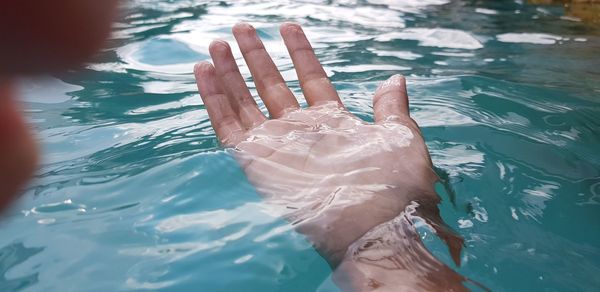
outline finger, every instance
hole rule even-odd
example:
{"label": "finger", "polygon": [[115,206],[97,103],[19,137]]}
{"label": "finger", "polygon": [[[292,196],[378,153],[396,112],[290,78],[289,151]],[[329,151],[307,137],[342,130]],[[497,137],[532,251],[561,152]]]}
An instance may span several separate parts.
{"label": "finger", "polygon": [[309,105],[317,105],[326,102],[336,102],[341,106],[343,106],[339,97],[335,89],[329,80],[323,68],[319,62],[313,50],[302,29],[298,24],[290,23],[285,23],[281,26],[280,31],[286,46],[291,57],[296,71],[305,97]]}
{"label": "finger", "polygon": [[223,89],[229,98],[231,106],[238,117],[243,127],[247,129],[252,128],[264,122],[266,118],[258,108],[241,74],[233,56],[229,45],[224,41],[218,40],[212,42],[209,47],[209,51],[212,58],[217,76]]}
{"label": "finger", "polygon": [[206,108],[208,112],[211,123],[221,143],[230,146],[236,145],[243,133],[242,125],[232,107],[227,96],[219,85],[219,81],[213,65],[207,62],[200,62],[194,68],[194,72],[199,92]]}
{"label": "finger", "polygon": [[409,116],[408,101],[408,95],[407,95],[405,78],[401,75],[398,74],[391,77],[380,85],[376,91],[373,100],[373,104],[375,119],[377,123],[398,119],[402,120]]}
{"label": "finger", "polygon": [[255,29],[250,25],[246,23],[238,23],[233,28],[233,33],[252,75],[259,95],[264,102],[272,118],[278,118],[290,110],[299,108],[298,102],[291,91],[286,85],[284,80],[273,61],[267,52]]}

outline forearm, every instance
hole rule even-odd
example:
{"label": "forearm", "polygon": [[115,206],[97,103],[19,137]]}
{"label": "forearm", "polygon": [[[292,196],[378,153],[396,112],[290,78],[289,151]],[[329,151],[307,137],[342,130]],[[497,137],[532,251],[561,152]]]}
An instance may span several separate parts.
{"label": "forearm", "polygon": [[[335,164],[331,158],[318,154],[319,147],[312,145],[307,150],[315,151],[307,157],[297,156],[298,150],[294,147],[263,142],[258,143],[255,138],[252,142],[241,143],[235,153],[250,181],[264,197],[266,201],[274,206],[303,234],[312,242],[318,252],[336,269],[336,278],[348,278],[337,282],[346,290],[367,290],[376,287],[405,285],[423,290],[436,290],[434,284],[426,284],[429,279],[445,279],[451,274],[450,281],[460,288],[460,276],[430,255],[423,246],[409,221],[396,222],[410,204],[418,204],[411,215],[420,217],[448,244],[453,259],[458,262],[463,240],[455,234],[442,222],[437,205],[440,200],[433,187],[438,178],[432,168],[425,148],[419,143],[401,155],[390,156],[394,149],[390,148],[377,154],[360,157],[348,157],[347,164]],[[362,241],[373,247],[375,253],[387,253],[383,261],[366,261],[355,252]],[[412,262],[424,263],[423,269],[431,268],[428,275],[423,275],[426,270],[413,269]],[[400,263],[406,263],[394,268],[383,268],[378,264]],[[385,241],[388,246],[382,249],[371,242]],[[390,230],[378,237],[373,237],[381,228]],[[319,160],[309,161],[313,157],[326,157]],[[286,149],[276,152],[273,147]],[[246,152],[258,153],[252,156]],[[403,227],[407,230],[393,230]]]}
{"label": "forearm", "polygon": [[412,196],[410,190],[397,188],[381,190],[373,190],[365,187],[351,186],[345,186],[329,191],[328,195],[323,197],[319,203],[309,205],[292,213],[288,218],[295,225],[297,230],[307,236],[321,254],[329,261],[332,266],[337,266],[343,259],[349,246],[355,242],[376,226],[391,220],[399,215],[410,202]]}
{"label": "forearm", "polygon": [[363,236],[350,245],[340,264],[334,272],[334,280],[343,291],[468,291],[462,284],[466,279],[438,260],[426,249],[414,227],[414,206],[409,208],[397,217],[373,228]]}
{"label": "forearm", "polygon": [[325,203],[320,204],[320,208],[302,209],[295,212],[298,231],[306,235],[314,243],[315,247],[330,263],[335,270],[334,279],[344,291],[383,291],[426,290],[430,291],[447,290],[462,291],[465,287],[460,283],[465,279],[431,255],[423,245],[414,227],[414,220],[420,219],[433,228],[440,238],[447,242],[454,259],[457,261],[462,243],[462,239],[450,231],[441,220],[437,206],[439,199],[430,185],[408,185],[403,188],[398,187],[375,190],[358,186],[340,188],[324,198]]}

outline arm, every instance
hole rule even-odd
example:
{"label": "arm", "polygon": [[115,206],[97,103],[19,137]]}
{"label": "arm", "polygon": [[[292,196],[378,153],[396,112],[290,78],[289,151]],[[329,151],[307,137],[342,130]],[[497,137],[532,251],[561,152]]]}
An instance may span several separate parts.
{"label": "arm", "polygon": [[[305,220],[297,224],[297,230],[306,235],[314,244],[316,248],[330,263],[335,270],[333,279],[343,291],[401,291],[415,289],[421,291],[438,291],[442,290],[461,291],[466,290],[462,283],[466,279],[438,260],[426,249],[414,227],[417,222],[425,223],[448,244],[453,259],[459,265],[459,254],[464,241],[445,225],[439,215],[437,204],[439,200],[433,190],[394,188],[382,191],[371,192],[358,188],[353,188],[337,192],[337,196],[364,197],[354,203],[336,205],[331,204],[317,213],[300,211]],[[407,198],[415,198],[410,202],[406,203]]]}
{"label": "arm", "polygon": [[334,281],[345,291],[434,291],[468,291],[462,284],[466,279],[439,261],[428,252],[420,240],[418,233],[414,230],[412,210],[407,210],[395,218],[373,228],[349,247],[339,267],[335,270]]}

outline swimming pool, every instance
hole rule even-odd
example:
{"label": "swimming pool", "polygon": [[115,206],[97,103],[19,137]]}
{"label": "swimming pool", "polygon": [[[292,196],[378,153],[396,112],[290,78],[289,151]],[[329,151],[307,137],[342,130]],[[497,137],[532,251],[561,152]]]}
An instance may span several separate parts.
{"label": "swimming pool", "polygon": [[[511,1],[461,1],[439,0],[403,1],[382,0],[356,1],[177,1],[135,0],[128,3],[108,45],[87,68],[55,77],[23,82],[25,108],[41,142],[43,165],[21,199],[0,221],[0,290],[103,291],[153,289],[187,291],[336,291],[328,265],[286,221],[271,216],[232,158],[219,147],[195,86],[192,70],[193,63],[208,58],[208,43],[214,38],[232,39],[229,28],[241,19],[254,24],[296,96],[301,96],[292,65],[278,35],[278,24],[287,20],[301,23],[348,109],[362,118],[372,121],[371,94],[379,82],[396,73],[407,75],[412,114],[420,124],[435,165],[451,191],[441,189],[443,218],[467,240],[458,271],[496,291],[534,290],[567,291],[593,290],[600,285],[600,159],[600,58],[600,27],[565,15],[561,6],[541,6]],[[424,229],[421,237],[436,256],[453,266],[444,246]],[[250,76],[244,64],[241,72]]]}

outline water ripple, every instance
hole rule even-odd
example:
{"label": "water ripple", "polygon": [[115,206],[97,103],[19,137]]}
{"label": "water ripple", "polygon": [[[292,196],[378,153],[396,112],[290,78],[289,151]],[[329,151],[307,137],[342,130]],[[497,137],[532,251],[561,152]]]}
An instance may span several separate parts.
{"label": "water ripple", "polygon": [[[234,55],[252,93],[257,94],[248,70],[231,35],[231,26],[241,20],[253,23],[290,88],[305,105],[293,65],[279,36],[278,24],[288,20],[302,24],[327,72],[351,113],[372,122],[372,94],[379,83],[397,72],[407,76],[411,115],[420,124],[435,166],[447,186],[441,190],[443,218],[467,240],[460,273],[481,282],[493,290],[594,290],[598,285],[600,234],[592,228],[599,219],[600,197],[599,117],[600,67],[596,53],[600,47],[600,29],[563,14],[562,6],[539,6],[526,1],[497,1],[427,0],[259,1],[136,0],[127,2],[107,46],[88,67],[53,77],[22,82],[24,108],[40,142],[44,160],[35,178],[13,209],[3,218],[0,257],[0,290],[64,290],[66,285],[100,291],[150,289],[225,291],[335,291],[329,266],[293,228],[264,205],[231,156],[220,148],[193,79],[193,63],[209,59],[208,48],[211,39],[220,38],[231,42]],[[432,240],[427,230],[420,230],[423,240],[438,258],[448,259],[446,248]]]}

